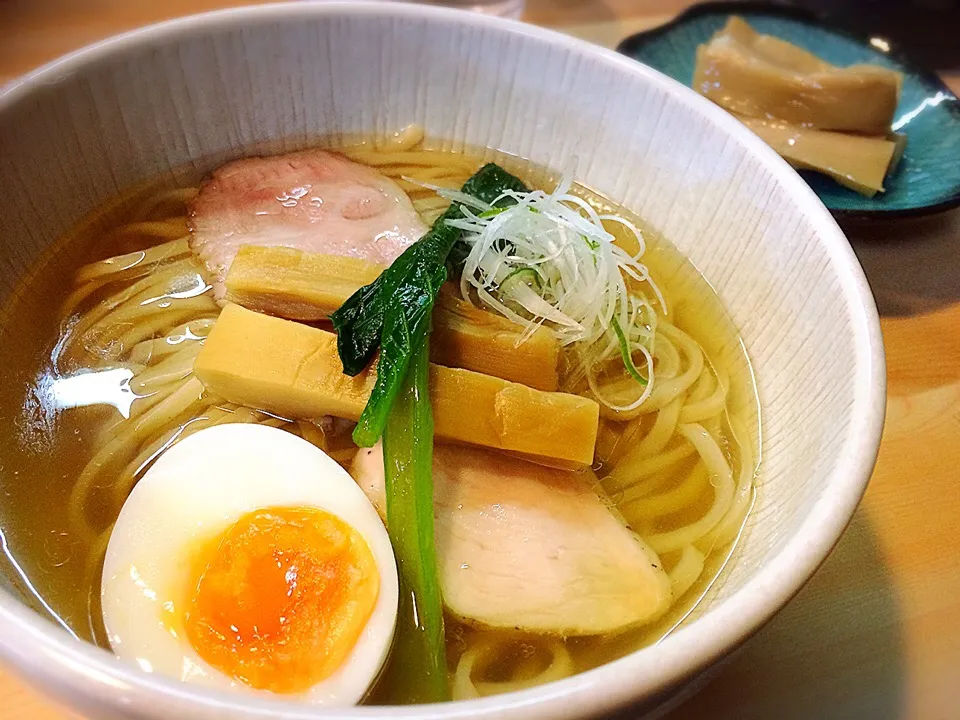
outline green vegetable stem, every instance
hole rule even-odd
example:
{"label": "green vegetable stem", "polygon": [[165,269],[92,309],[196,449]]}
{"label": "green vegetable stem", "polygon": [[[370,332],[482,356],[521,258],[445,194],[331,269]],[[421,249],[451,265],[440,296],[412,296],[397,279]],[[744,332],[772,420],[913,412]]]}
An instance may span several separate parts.
{"label": "green vegetable stem", "polygon": [[400,696],[419,703],[440,702],[449,699],[443,620],[443,612],[434,541],[432,464],[433,450],[433,424],[428,385],[429,373],[428,342],[426,338],[413,353],[409,371],[401,384],[396,402],[389,413],[383,439],[387,520],[387,527],[398,563],[400,594],[397,634],[391,660]]}
{"label": "green vegetable stem", "polygon": [[[338,334],[338,352],[346,375],[356,375],[364,369],[380,347],[376,383],[352,437],[360,447],[370,447],[383,437],[387,524],[399,569],[400,595],[397,635],[391,663],[398,670],[390,676],[401,678],[406,698],[412,693],[415,702],[437,702],[449,699],[443,624],[443,612],[434,539],[432,466],[433,422],[429,394],[429,343],[430,317],[439,289],[447,277],[447,258],[463,234],[445,221],[463,217],[461,206],[453,203],[424,237],[411,246],[371,284],[358,290],[330,317]],[[492,205],[507,190],[526,191],[522,182],[494,164],[486,164],[465,183],[462,191]]]}

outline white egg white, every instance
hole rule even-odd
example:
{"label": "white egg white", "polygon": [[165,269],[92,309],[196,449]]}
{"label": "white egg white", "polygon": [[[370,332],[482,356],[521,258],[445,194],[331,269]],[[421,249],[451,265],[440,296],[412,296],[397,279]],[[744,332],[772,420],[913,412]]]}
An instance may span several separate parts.
{"label": "white egg white", "polygon": [[229,424],[203,429],[166,451],[147,472],[125,502],[112,533],[106,553],[101,590],[104,623],[113,652],[146,670],[171,675],[187,682],[262,695],[270,693],[248,687],[207,664],[177,628],[176,618],[182,617],[183,608],[178,606],[189,581],[189,557],[199,544],[222,533],[245,513],[270,507],[313,507],[332,513],[353,527],[367,541],[381,578],[377,603],[362,634],[344,664],[331,676],[294,698],[316,704],[351,705],[361,700],[380,671],[389,651],[396,622],[398,591],[396,565],[389,537],[376,511],[346,471],[322,451],[301,438],[275,428],[242,424]]}

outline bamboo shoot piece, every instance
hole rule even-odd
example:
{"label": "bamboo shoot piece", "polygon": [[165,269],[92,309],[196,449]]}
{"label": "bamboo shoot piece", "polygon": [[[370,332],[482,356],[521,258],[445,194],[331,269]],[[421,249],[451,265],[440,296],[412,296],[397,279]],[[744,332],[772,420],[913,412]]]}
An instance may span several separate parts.
{"label": "bamboo shoot piece", "polygon": [[779,120],[795,125],[826,130],[850,131],[883,136],[889,131],[899,98],[902,76],[894,71],[871,65],[856,65],[845,68],[836,67],[805,51],[777,38],[759,34],[739,17],[731,17],[726,26],[707,43],[697,49],[693,88],[732,113],[756,118]]}
{"label": "bamboo shoot piece", "polygon": [[742,122],[781,155],[795,168],[813,170],[826,174],[839,183],[869,197],[883,191],[883,180],[898,160],[906,136],[874,137],[803,128],[780,122],[744,117],[738,117]]}
{"label": "bamboo shoot piece", "polygon": [[[230,303],[224,308],[196,360],[193,369],[208,391],[226,400],[293,419],[310,419],[329,415],[357,421],[375,384],[376,372],[372,366],[353,378],[344,374],[337,354],[335,334],[290,321],[261,314]],[[545,392],[488,375],[430,364],[430,388],[436,435],[440,439],[498,449],[561,467],[583,467],[592,463],[598,426],[599,406],[593,400],[565,393]]]}
{"label": "bamboo shoot piece", "polygon": [[295,320],[308,321],[324,320],[360,287],[374,281],[385,267],[359,258],[311,253],[292,248],[245,245],[240,248],[226,276],[226,300],[255,311]]}
{"label": "bamboo shoot piece", "polygon": [[[326,319],[359,288],[372,282],[383,270],[383,266],[356,258],[309,253],[290,248],[276,247],[242,246],[234,260],[226,279],[226,300],[257,311],[294,320],[313,321]],[[558,388],[559,345],[553,332],[542,327],[520,343],[524,328],[501,316],[475,307],[459,298],[445,286],[440,294],[433,313],[434,330],[431,339],[431,360],[437,364],[471,370],[527,385],[540,390],[553,391]]]}

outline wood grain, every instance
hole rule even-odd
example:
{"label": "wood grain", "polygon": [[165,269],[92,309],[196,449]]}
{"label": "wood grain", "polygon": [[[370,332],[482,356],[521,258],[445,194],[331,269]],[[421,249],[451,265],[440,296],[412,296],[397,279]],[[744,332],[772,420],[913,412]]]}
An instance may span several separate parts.
{"label": "wood grain", "polygon": [[[876,472],[860,509],[832,556],[795,600],[747,645],[697,696],[675,710],[669,718],[820,718],[933,719],[957,717],[960,657],[960,541],[955,529],[960,502],[957,480],[960,466],[960,225],[960,212],[896,225],[852,225],[845,228],[866,271],[881,308],[889,378],[887,423]],[[160,4],[141,0],[0,0],[0,83],[76,47],[149,22],[241,2],[220,0],[168,0]],[[687,3],[619,0],[528,0],[528,18],[609,45],[631,32],[663,21]],[[12,720],[63,720],[69,716],[32,692],[11,674],[0,671],[0,716]],[[955,91],[960,89],[960,73],[946,77]]]}

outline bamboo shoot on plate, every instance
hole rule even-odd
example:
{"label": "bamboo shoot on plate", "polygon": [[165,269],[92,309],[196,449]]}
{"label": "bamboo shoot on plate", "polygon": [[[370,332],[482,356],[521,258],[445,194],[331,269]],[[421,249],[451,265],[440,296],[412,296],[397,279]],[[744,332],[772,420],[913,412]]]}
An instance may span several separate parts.
{"label": "bamboo shoot on plate", "polygon": [[795,168],[814,170],[826,174],[839,183],[869,197],[883,191],[883,181],[895,165],[903,148],[905,137],[901,135],[881,136],[866,136],[803,128],[776,121],[739,117],[742,122],[775,150]]}
{"label": "bamboo shoot on plate", "polygon": [[898,72],[871,65],[856,65],[844,68],[834,66],[805,51],[777,38],[759,34],[740,18],[732,17],[723,29],[697,51],[693,88],[730,112],[756,118],[778,120],[804,127],[885,135],[889,131],[898,102],[902,78]]}

